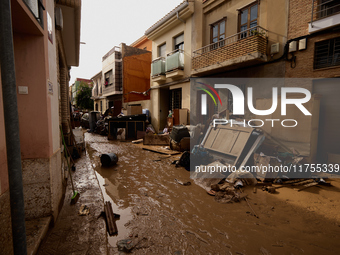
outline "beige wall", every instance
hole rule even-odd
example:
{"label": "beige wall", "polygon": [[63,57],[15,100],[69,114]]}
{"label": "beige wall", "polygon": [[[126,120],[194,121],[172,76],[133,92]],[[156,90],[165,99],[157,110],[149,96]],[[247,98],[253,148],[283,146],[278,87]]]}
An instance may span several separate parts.
{"label": "beige wall", "polygon": [[[195,13],[194,17],[193,50],[198,49],[211,43],[210,38],[211,29],[210,25],[220,20],[224,17],[226,17],[226,37],[234,35],[238,33],[238,13],[237,9],[243,8],[247,5],[256,2],[251,0],[233,0],[229,1],[217,0],[211,0],[203,4],[195,2]],[[271,43],[280,42],[280,52],[276,55],[280,56],[283,52],[283,47],[287,39],[288,15],[288,0],[277,0],[273,1],[267,0],[261,0],[259,6],[258,4],[259,12],[258,25],[268,30],[268,50],[269,52]]]}
{"label": "beige wall", "polygon": [[[191,18],[187,19],[185,24],[181,22],[179,25],[167,31],[158,37],[153,40],[152,45],[152,60],[158,58],[158,46],[162,45],[162,44],[166,43],[166,54],[170,53],[170,52],[174,51],[174,38],[180,34],[184,33],[184,77],[181,77],[182,80],[185,77],[189,77],[191,70],[191,55],[192,49],[191,45],[192,43],[191,39],[192,39],[191,33],[192,23]],[[169,78],[163,83],[167,83],[173,81],[173,79]],[[151,86],[156,86],[159,84],[151,81],[151,82]]]}
{"label": "beige wall", "polygon": [[183,83],[175,85],[169,87],[170,90],[181,88],[182,90],[182,106],[183,110],[185,108],[189,110],[190,108],[190,82],[186,82],[188,83]]}
{"label": "beige wall", "polygon": [[[184,75],[176,78],[166,78],[166,80],[161,82],[160,84],[151,80],[151,87],[154,87],[151,91],[151,108],[150,106],[151,121],[156,131],[162,131],[162,130],[166,124],[166,117],[168,114],[169,102],[169,91],[178,88],[182,88],[182,108],[190,109],[190,83],[188,82],[184,83],[179,81],[190,77],[191,71],[191,58],[193,38],[192,33],[193,24],[192,21],[193,2],[190,2],[188,7],[179,14],[183,15],[182,22],[175,17],[171,18],[161,26],[163,29],[156,28],[155,30],[150,33],[150,39],[152,39],[152,60],[153,60],[159,57],[158,52],[158,47],[166,42],[166,54],[167,54],[175,50],[174,38],[180,34],[184,34]],[[165,85],[170,82],[173,85]]]}
{"label": "beige wall", "polygon": [[[60,149],[60,143],[59,120],[59,91],[58,80],[56,71],[48,71],[49,80],[53,85],[53,94],[49,93],[48,92],[48,96],[50,100],[51,106],[50,110],[51,120],[51,130],[53,149],[53,153]],[[48,62],[49,70],[57,70],[57,52],[56,48],[57,46],[57,42],[55,32],[54,28],[52,33],[53,39],[53,44],[49,41],[47,42],[48,46]],[[54,7],[54,1],[46,1],[46,10],[49,14],[53,23],[52,27],[55,28]]]}
{"label": "beige wall", "polygon": [[159,89],[152,89],[150,93],[151,99],[152,99],[152,103],[150,111],[151,117],[151,123],[157,132],[159,129],[160,109],[160,93]]}

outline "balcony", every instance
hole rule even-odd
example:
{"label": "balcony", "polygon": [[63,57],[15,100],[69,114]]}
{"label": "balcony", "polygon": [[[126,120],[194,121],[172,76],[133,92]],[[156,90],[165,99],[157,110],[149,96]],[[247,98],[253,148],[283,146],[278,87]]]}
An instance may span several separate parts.
{"label": "balcony", "polygon": [[182,77],[184,74],[184,54],[183,50],[180,50],[178,49],[174,51],[168,54],[167,53],[166,64],[166,69],[165,67],[166,74],[166,78],[175,78]]}
{"label": "balcony", "polygon": [[340,24],[340,2],[337,0],[313,0],[312,15],[311,21],[309,24],[309,33],[313,33],[322,30],[330,28]]}
{"label": "balcony", "polygon": [[260,26],[257,26],[233,35],[226,38],[215,43],[210,44],[193,52],[192,63],[192,75],[207,74],[227,70],[234,69],[239,67],[252,65],[261,62],[267,61],[267,56],[266,54],[268,41],[267,40],[268,31]]}
{"label": "balcony", "polygon": [[160,83],[166,80],[165,73],[165,61],[164,57],[160,57],[152,61],[151,66],[151,71],[152,81]]}

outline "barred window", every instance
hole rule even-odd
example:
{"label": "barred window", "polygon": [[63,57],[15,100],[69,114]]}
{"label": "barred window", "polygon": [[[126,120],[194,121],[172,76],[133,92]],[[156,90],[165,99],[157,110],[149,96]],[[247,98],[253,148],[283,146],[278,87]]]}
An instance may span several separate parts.
{"label": "barred window", "polygon": [[338,0],[319,0],[318,5],[318,18],[322,18],[330,16],[336,14],[340,12],[340,1]]}
{"label": "barred window", "polygon": [[173,110],[174,109],[181,109],[182,107],[182,90],[180,87],[179,89],[175,89],[170,91],[170,101],[169,99],[170,106],[169,104],[169,109]]}
{"label": "barred window", "polygon": [[314,65],[314,69],[317,69],[329,67],[340,65],[340,37],[336,38],[315,43],[315,48]]}

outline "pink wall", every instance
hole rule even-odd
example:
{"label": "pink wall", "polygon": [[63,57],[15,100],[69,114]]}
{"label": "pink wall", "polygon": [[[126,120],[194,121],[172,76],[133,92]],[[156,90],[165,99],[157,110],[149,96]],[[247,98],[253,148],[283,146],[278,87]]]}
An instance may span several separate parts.
{"label": "pink wall", "polygon": [[47,83],[48,71],[47,64],[48,62],[46,50],[46,43],[47,39],[42,36],[29,35],[25,34],[14,33],[14,44],[17,86],[28,86],[28,95],[22,95],[18,94],[18,106],[20,131],[21,153],[22,159],[35,158],[49,158],[52,154],[51,118],[50,101],[47,92]]}

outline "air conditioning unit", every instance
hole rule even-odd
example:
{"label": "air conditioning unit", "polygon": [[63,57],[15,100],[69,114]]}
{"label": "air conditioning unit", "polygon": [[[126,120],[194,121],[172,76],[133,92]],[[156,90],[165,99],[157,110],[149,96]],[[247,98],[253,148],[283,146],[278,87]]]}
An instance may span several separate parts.
{"label": "air conditioning unit", "polygon": [[289,52],[293,52],[297,50],[297,42],[296,41],[292,41],[291,43],[290,41],[289,48]]}
{"label": "air conditioning unit", "polygon": [[56,7],[55,10],[55,26],[57,30],[63,30],[63,18],[62,9],[60,7]]}
{"label": "air conditioning unit", "polygon": [[278,42],[271,45],[271,49],[270,54],[274,54],[279,53],[279,43]]}

